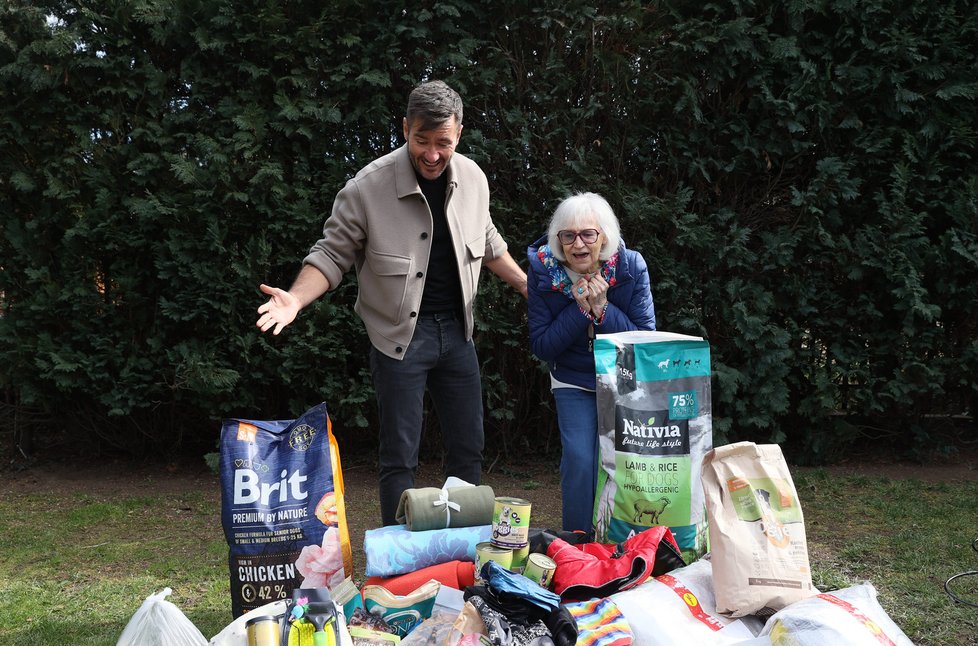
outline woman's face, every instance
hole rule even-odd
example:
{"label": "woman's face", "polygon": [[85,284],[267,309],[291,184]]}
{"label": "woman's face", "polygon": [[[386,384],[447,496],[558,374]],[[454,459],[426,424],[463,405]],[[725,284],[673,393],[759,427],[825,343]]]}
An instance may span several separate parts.
{"label": "woman's face", "polygon": [[579,221],[575,227],[561,230],[557,235],[565,258],[565,263],[569,268],[578,273],[595,273],[599,267],[599,255],[606,238],[598,226],[596,218],[589,215]]}

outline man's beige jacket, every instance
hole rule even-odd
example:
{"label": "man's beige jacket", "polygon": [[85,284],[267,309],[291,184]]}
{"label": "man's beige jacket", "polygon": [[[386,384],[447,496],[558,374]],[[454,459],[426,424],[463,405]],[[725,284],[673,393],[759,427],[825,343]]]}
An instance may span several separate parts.
{"label": "man's beige jacket", "polygon": [[[370,340],[377,349],[395,359],[402,359],[413,336],[425,283],[433,233],[432,216],[419,186],[406,145],[368,164],[340,190],[335,199],[330,217],[325,221],[322,238],[313,246],[303,261],[321,270],[333,289],[339,284],[344,273],[355,265],[359,286],[355,310],[364,322]],[[476,163],[460,154],[454,153],[447,170],[446,216],[457,260],[463,298],[466,338],[471,339],[473,331],[473,306],[483,259],[495,259],[507,250],[507,245],[497,231],[489,213],[489,195],[487,179]]]}

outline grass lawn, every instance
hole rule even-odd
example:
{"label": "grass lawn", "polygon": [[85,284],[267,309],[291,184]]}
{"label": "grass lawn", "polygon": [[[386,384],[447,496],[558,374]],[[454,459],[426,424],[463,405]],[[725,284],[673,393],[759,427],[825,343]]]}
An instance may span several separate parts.
{"label": "grass lawn", "polygon": [[[113,645],[145,596],[170,586],[174,592],[169,598],[210,639],[230,621],[227,549],[221,526],[219,479],[206,471],[132,468],[117,464],[110,467],[58,468],[67,472],[53,475],[43,467],[5,474],[0,494],[0,644]],[[792,473],[802,502],[816,584],[823,591],[869,580],[876,587],[885,610],[917,645],[978,645],[978,609],[952,600],[944,591],[945,580],[959,572],[978,570],[978,554],[970,547],[978,532],[978,483],[974,479],[939,482],[868,475],[836,475],[820,469]],[[495,472],[486,478],[499,495],[517,495],[534,502],[534,526],[559,526],[559,501],[552,502],[557,479],[553,465],[518,471]],[[372,470],[354,467],[346,476],[349,513],[358,581],[363,579],[362,530],[374,526],[378,515]],[[978,577],[963,577],[952,584],[956,593],[978,604]]]}

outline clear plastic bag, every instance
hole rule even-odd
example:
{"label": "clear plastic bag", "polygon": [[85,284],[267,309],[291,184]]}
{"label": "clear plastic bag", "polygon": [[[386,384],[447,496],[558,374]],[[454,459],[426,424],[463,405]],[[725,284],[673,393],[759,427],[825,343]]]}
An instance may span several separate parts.
{"label": "clear plastic bag", "polygon": [[179,608],[165,598],[172,593],[171,588],[167,587],[161,592],[149,595],[130,620],[117,642],[116,646],[207,646],[207,640],[191,621],[183,613]]}
{"label": "clear plastic bag", "polygon": [[450,644],[450,635],[457,616],[449,613],[441,612],[431,616],[415,626],[409,634],[400,641],[401,646],[441,646]]}

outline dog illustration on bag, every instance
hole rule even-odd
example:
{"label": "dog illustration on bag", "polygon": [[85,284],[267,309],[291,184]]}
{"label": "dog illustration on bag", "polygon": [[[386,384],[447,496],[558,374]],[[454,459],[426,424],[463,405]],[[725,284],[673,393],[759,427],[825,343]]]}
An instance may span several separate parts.
{"label": "dog illustration on bag", "polygon": [[652,501],[653,500],[640,499],[636,500],[633,505],[634,511],[633,524],[637,525],[642,524],[642,517],[647,515],[649,518],[649,527],[654,526],[659,524],[659,518],[661,514],[670,503],[670,499],[666,497],[661,497],[660,499]]}
{"label": "dog illustration on bag", "polygon": [[771,543],[777,547],[786,547],[790,541],[790,537],[787,528],[779,520],[770,502],[770,492],[764,489],[759,488],[755,490],[756,496],[761,511],[760,528],[762,532],[768,539]]}

